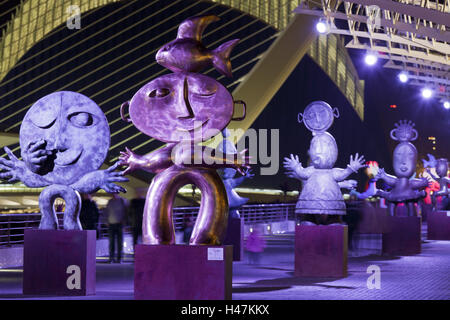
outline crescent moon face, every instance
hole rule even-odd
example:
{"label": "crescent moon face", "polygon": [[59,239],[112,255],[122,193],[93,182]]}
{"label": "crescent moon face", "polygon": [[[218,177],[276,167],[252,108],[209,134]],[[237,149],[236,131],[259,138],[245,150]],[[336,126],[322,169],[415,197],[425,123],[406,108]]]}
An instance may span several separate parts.
{"label": "crescent moon face", "polygon": [[50,94],[38,100],[28,111],[23,120],[20,130],[20,144],[23,155],[29,144],[41,140],[45,140],[45,150],[50,151],[51,155],[45,164],[50,168],[43,176],[48,180],[54,183],[67,185],[75,182],[85,174],[98,169],[105,160],[110,144],[110,133],[107,119],[97,104],[86,96],[75,92],[63,91]]}

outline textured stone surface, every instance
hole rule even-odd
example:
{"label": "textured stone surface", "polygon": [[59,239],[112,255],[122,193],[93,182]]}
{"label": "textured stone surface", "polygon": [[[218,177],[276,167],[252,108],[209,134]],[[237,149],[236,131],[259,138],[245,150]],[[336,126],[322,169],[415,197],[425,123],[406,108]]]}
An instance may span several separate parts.
{"label": "textured stone surface", "polygon": [[[197,246],[189,245],[137,245],[135,250],[135,274],[134,287],[135,299],[160,300],[216,300],[231,299],[232,277],[232,246]],[[219,251],[219,255],[214,257],[210,255],[210,250]],[[220,250],[223,254],[220,260]]]}
{"label": "textured stone surface", "polygon": [[[339,279],[319,277],[313,278],[294,277],[294,234],[274,237],[274,241],[268,241],[269,245],[262,254],[259,265],[250,265],[243,261],[233,263],[233,300],[395,300],[449,300],[450,296],[448,272],[450,263],[450,241],[426,241],[422,246],[422,252],[416,255],[406,256],[386,256],[374,255],[348,259],[348,277]],[[98,300],[134,299],[134,267],[133,263],[117,264],[97,263],[97,280],[96,295],[88,296],[46,296],[45,299],[70,300]],[[38,297],[22,296],[22,269],[9,269],[8,272],[0,272],[0,299],[43,299]],[[368,277],[367,268],[372,265],[380,266],[381,275],[381,289],[367,289],[367,283]],[[276,245],[270,243],[281,243],[278,238],[284,239],[285,244]],[[426,234],[426,228],[422,231]]]}
{"label": "textured stone surface", "polygon": [[[91,295],[95,294],[96,275],[95,265],[96,239],[96,230],[25,230],[24,256],[23,293],[29,295]],[[80,288],[69,289],[67,285],[67,280],[73,273],[68,273],[68,266],[78,266],[80,270]]]}

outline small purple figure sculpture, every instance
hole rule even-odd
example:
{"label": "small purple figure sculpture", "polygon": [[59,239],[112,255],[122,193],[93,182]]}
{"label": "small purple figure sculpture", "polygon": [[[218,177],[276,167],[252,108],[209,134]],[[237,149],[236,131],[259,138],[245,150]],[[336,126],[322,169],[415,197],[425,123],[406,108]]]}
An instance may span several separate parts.
{"label": "small purple figure sculpture", "polygon": [[450,178],[447,177],[448,171],[448,160],[444,158],[439,159],[435,160],[435,167],[437,175],[436,177],[427,167],[427,171],[431,176],[431,177],[439,183],[440,189],[431,195],[432,202],[432,206],[433,210],[436,210],[436,197],[449,197],[450,191],[448,185],[450,182]]}
{"label": "small purple figure sculpture", "polygon": [[23,161],[19,160],[8,147],[4,148],[10,159],[0,158],[0,169],[5,172],[0,173],[0,178],[6,179],[10,182],[21,181],[28,187],[46,187],[39,196],[39,205],[42,216],[39,229],[58,229],[58,222],[53,205],[56,198],[60,197],[65,200],[64,229],[69,230],[82,230],[79,218],[81,200],[79,192],[84,193],[91,193],[101,188],[110,193],[127,192],[124,188],[113,183],[128,181],[121,172],[114,172],[119,163],[115,164],[106,170],[97,170],[105,160],[110,145],[110,134],[107,120],[100,108],[90,99],[79,93],[67,91],[60,91],[48,95],[40,99],[29,109],[24,118],[20,130],[20,144]]}
{"label": "small purple figure sculpture", "polygon": [[[165,147],[143,156],[139,156],[127,148],[125,152],[121,152],[120,163],[129,167],[124,171],[128,173],[140,169],[156,174],[150,186],[147,194],[143,220],[143,244],[175,244],[175,234],[172,217],[173,202],[179,188],[187,184],[194,184],[202,191],[200,210],[190,240],[190,244],[199,244],[220,245],[225,235],[228,217],[228,204],[226,190],[222,181],[216,170],[220,168],[234,168],[243,175],[243,168],[248,167],[248,157],[243,157],[244,151],[236,155],[230,163],[225,156],[216,154],[214,149],[196,145],[197,142],[205,141],[218,134],[226,127],[231,120],[242,120],[245,115],[245,102],[235,101],[225,87],[211,77],[191,72],[198,71],[211,61],[223,72],[222,65],[230,66],[228,55],[232,45],[227,48],[226,61],[221,60],[214,54],[207,53],[200,43],[201,33],[209,22],[218,19],[212,16],[189,18],[180,25],[177,39],[160,49],[157,55],[157,62],[175,72],[156,78],[139,89],[129,102],[122,105],[121,110],[122,118],[126,121],[130,121],[124,117],[124,107],[128,105],[131,121],[143,133],[167,143]],[[243,103],[244,116],[233,119],[234,103]],[[218,59],[223,63],[217,64]]]}
{"label": "small purple figure sculpture", "polygon": [[[356,181],[352,180],[344,180],[351,174],[357,172],[360,168],[364,167],[364,157],[357,154],[354,157],[350,156],[350,162],[346,169],[333,168],[337,159],[338,151],[336,142],[333,136],[326,131],[331,125],[333,121],[333,117],[339,115],[336,108],[334,110],[325,102],[319,100],[308,105],[304,111],[304,115],[299,114],[299,122],[304,121],[306,127],[313,132],[313,136],[308,153],[310,157],[312,165],[305,169],[300,162],[298,157],[291,154],[291,158],[285,158],[284,165],[288,176],[294,178],[304,181],[303,187],[296,206],[296,212],[302,215],[302,224],[309,224],[333,222],[333,217],[336,223],[342,223],[341,216],[346,214],[346,209],[344,200],[340,188],[348,188],[353,189],[356,185]],[[311,215],[321,215],[319,216],[309,216]],[[334,216],[329,219],[329,215]]]}
{"label": "small purple figure sculpture", "polygon": [[[234,188],[242,184],[246,178],[251,178],[255,175],[252,174],[250,169],[245,170],[243,175],[239,177],[235,178],[236,170],[231,168],[224,168],[222,176],[223,181],[227,194],[229,206],[229,218],[240,218],[240,214],[238,210],[241,206],[248,202],[249,198],[244,198],[238,195]],[[225,154],[238,154],[235,146],[230,140],[226,139],[229,135],[229,131],[225,128],[222,132],[223,138],[224,136],[223,142],[219,145],[218,149]]]}
{"label": "small purple figure sculpture", "polygon": [[399,203],[403,203],[407,204],[408,216],[415,216],[415,209],[414,204],[420,199],[426,196],[426,192],[423,189],[428,186],[428,180],[425,178],[411,178],[415,173],[418,154],[416,148],[410,141],[416,140],[418,136],[417,130],[414,129],[415,124],[410,121],[405,120],[395,124],[396,128],[392,130],[390,134],[392,139],[400,142],[394,150],[393,159],[393,165],[396,176],[386,174],[383,168],[380,168],[375,178],[383,180],[393,189],[389,191],[378,190],[376,195],[384,198],[387,202],[390,215],[394,217],[396,207]]}

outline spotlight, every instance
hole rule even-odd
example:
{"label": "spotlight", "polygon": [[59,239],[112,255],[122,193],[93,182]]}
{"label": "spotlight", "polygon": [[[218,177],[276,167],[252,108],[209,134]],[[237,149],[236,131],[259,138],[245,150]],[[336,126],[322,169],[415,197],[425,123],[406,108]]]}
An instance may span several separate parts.
{"label": "spotlight", "polygon": [[398,76],[398,77],[400,81],[400,82],[405,83],[407,82],[409,78],[407,73],[403,72],[401,72]]}
{"label": "spotlight", "polygon": [[423,88],[425,89],[422,89],[421,93],[422,93],[423,98],[427,99],[431,97],[433,93],[431,89],[427,88]]}
{"label": "spotlight", "polygon": [[316,24],[316,29],[320,34],[324,34],[328,32],[329,31],[329,27],[327,22],[322,19]]}
{"label": "spotlight", "polygon": [[365,57],[365,63],[370,66],[371,66],[375,65],[378,59],[374,52],[368,52]]}
{"label": "spotlight", "polygon": [[448,101],[444,101],[443,104],[444,108],[446,109],[450,109],[450,102]]}

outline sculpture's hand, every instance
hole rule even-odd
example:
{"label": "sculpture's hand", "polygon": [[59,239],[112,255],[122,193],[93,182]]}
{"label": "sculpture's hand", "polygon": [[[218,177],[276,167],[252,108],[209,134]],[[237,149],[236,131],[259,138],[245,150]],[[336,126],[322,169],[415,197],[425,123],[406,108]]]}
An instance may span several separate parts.
{"label": "sculpture's hand", "polygon": [[109,193],[117,193],[121,192],[126,193],[126,189],[121,186],[115,184],[114,182],[126,182],[130,180],[122,175],[124,175],[126,171],[120,171],[116,172],[114,171],[121,163],[117,162],[106,170],[101,170],[97,171],[101,175],[100,180],[100,187]]}
{"label": "sculpture's hand", "polygon": [[8,179],[7,182],[15,182],[23,179],[26,171],[26,166],[24,162],[19,160],[12,152],[8,147],[3,147],[8,156],[10,160],[5,159],[0,157],[0,170],[5,171],[0,173],[0,179]]}
{"label": "sculpture's hand", "polygon": [[123,175],[126,175],[139,168],[138,164],[139,162],[138,160],[139,156],[131,151],[127,146],[125,152],[121,151],[120,154],[119,158],[118,165],[123,165],[128,167],[123,171]]}
{"label": "sculpture's hand", "polygon": [[285,169],[292,171],[295,171],[296,167],[297,168],[303,169],[302,164],[300,163],[298,155],[295,155],[295,157],[292,153],[290,156],[290,158],[286,157],[284,159],[284,165]]}
{"label": "sculpture's hand", "polygon": [[251,169],[249,168],[247,168],[244,173],[244,175],[245,177],[250,179],[254,177],[254,174],[251,173]]}
{"label": "sculpture's hand", "polygon": [[342,188],[351,190],[355,189],[357,185],[357,181],[355,180],[345,180],[340,182],[339,183],[339,187]]}
{"label": "sculpture's hand", "polygon": [[250,166],[249,162],[251,157],[250,156],[246,156],[245,154],[247,151],[247,149],[244,149],[236,155],[237,157],[236,161],[233,165],[232,167],[236,170],[242,175],[245,176],[246,172],[250,167]]}
{"label": "sculpture's hand", "polygon": [[359,154],[357,152],[356,154],[353,158],[353,156],[350,156],[350,162],[348,166],[355,172],[364,167],[367,167],[364,165],[365,161],[364,157],[362,154],[359,158]]}
{"label": "sculpture's hand", "polygon": [[47,142],[43,139],[39,140],[35,141],[29,143],[22,154],[24,161],[32,172],[38,173],[39,171],[48,159],[48,158],[53,152],[45,149]]}
{"label": "sculpture's hand", "polygon": [[286,173],[285,174],[289,177],[301,180],[302,179],[296,171],[300,169],[304,169],[301,163],[300,163],[298,155],[295,155],[295,156],[291,153],[290,158],[286,157],[284,159],[284,168],[286,169]]}
{"label": "sculpture's hand", "polygon": [[379,168],[378,172],[374,178],[376,181],[381,179],[382,181],[385,178],[386,174],[384,168]]}

